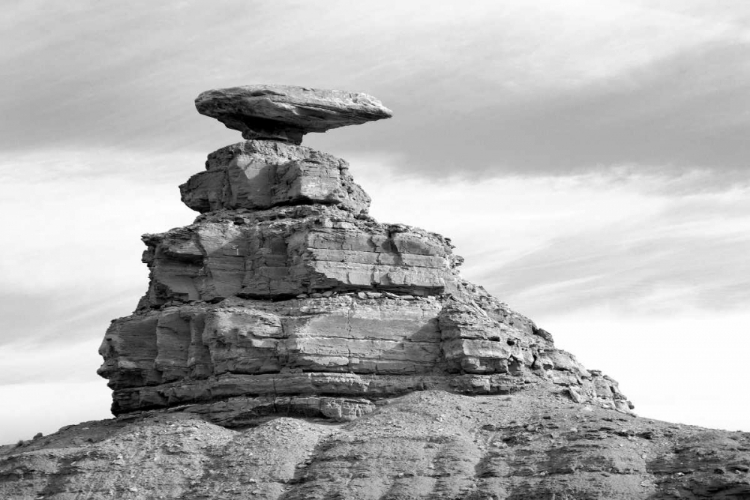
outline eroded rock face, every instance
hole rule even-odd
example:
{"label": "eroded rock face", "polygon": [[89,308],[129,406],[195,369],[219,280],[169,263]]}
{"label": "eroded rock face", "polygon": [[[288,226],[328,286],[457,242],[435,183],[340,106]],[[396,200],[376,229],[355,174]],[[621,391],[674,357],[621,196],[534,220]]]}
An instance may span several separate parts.
{"label": "eroded rock face", "polygon": [[302,134],[391,116],[377,100],[366,95],[292,87],[253,86],[205,92],[196,100],[199,110],[256,139],[228,146],[209,155],[205,169],[180,187],[184,203],[202,213],[192,225],[142,237],[147,247],[142,259],[150,267],[150,285],[133,315],[113,321],[99,350],[105,361],[99,371],[113,390],[113,412],[120,415],[144,410],[183,407],[227,426],[247,425],[271,412],[348,420],[370,413],[379,401],[416,391],[440,389],[467,394],[508,394],[544,382],[570,400],[629,412],[631,405],[612,380],[579,364],[572,355],[555,348],[550,334],[476,286],[462,280],[457,271],[463,259],[453,254],[450,239],[402,224],[381,224],[366,214],[370,199],[352,179],[346,161],[293,143]]}
{"label": "eroded rock face", "polygon": [[[230,298],[217,304],[198,303],[158,308],[114,321],[106,335],[100,351],[106,361],[98,373],[109,379],[114,392],[114,413],[192,404],[208,415],[219,415],[226,426],[232,412],[240,423],[267,413],[269,405],[313,415],[327,415],[323,410],[312,411],[324,401],[349,408],[339,411],[338,419],[358,416],[374,408],[371,402],[426,388],[443,388],[471,394],[513,393],[534,380],[547,380],[560,386],[560,391],[573,391],[580,401],[597,401],[600,405],[628,412],[628,403],[613,380],[587,370],[568,353],[555,349],[551,342],[536,333],[533,323],[492,299],[463,288],[463,301],[452,296],[405,297],[388,293],[360,292],[274,302]],[[465,300],[474,294],[479,300]]]}
{"label": "eroded rock face", "polygon": [[156,307],[172,300],[197,300],[210,301],[236,296],[247,298],[282,299],[305,293],[332,291],[377,290],[424,295],[444,293],[453,290],[458,279],[455,268],[460,262],[448,241],[438,235],[403,225],[380,224],[369,218],[356,218],[348,211],[321,205],[305,205],[254,212],[250,211],[218,212],[199,218],[194,225],[160,234],[145,235],[143,239],[148,247],[142,260],[151,268],[151,283],[143,304]]}
{"label": "eroded rock face", "polygon": [[[449,239],[411,227],[377,222],[366,215],[369,199],[351,179],[342,160],[305,148],[269,141],[248,141],[210,154],[206,170],[181,187],[184,202],[203,214],[190,226],[144,237],[144,259],[151,271],[149,290],[133,315],[112,321],[99,350],[105,361],[98,373],[109,380],[117,419],[66,427],[54,435],[0,447],[0,499],[132,498],[262,498],[267,500],[436,498],[480,500],[583,499],[750,498],[750,435],[659,422],[635,417],[615,381],[598,371],[585,369],[572,355],[555,347],[550,334],[456,273],[461,259],[453,254]],[[261,87],[205,97],[207,109],[251,135],[289,140],[311,130],[361,122],[362,97],[302,89]]]}
{"label": "eroded rock face", "polygon": [[336,157],[307,148],[274,141],[248,141],[223,148],[209,155],[206,165],[207,170],[193,176],[180,187],[183,202],[192,209],[202,213],[224,209],[240,209],[261,210],[279,206],[319,203],[338,207],[356,214],[367,213],[371,198],[352,180],[347,162]]}
{"label": "eroded rock face", "polygon": [[325,90],[283,85],[250,85],[223,89],[210,90],[202,93],[194,100],[199,113],[218,119],[229,128],[241,131],[244,139],[265,139],[300,144],[303,135],[309,132],[324,132],[330,129],[350,125],[355,125],[391,117],[393,113],[378,100],[366,94],[332,90]]}

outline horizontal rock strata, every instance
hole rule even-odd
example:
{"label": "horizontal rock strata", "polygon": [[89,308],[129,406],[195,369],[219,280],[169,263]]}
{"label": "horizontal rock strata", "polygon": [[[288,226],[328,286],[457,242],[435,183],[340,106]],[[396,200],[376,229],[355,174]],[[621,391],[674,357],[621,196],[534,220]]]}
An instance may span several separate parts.
{"label": "horizontal rock strata", "polygon": [[280,85],[250,85],[232,88],[209,90],[199,95],[195,102],[197,110],[202,114],[215,118],[231,129],[241,131],[244,139],[266,139],[300,144],[303,135],[309,132],[324,132],[330,129],[350,125],[355,125],[391,117],[393,113],[378,100],[368,94]]}
{"label": "horizontal rock strata", "polygon": [[345,404],[351,409],[341,415],[366,413],[372,406],[367,402],[427,388],[447,388],[466,393],[510,393],[537,378],[552,381],[566,391],[573,391],[582,400],[594,400],[627,412],[628,403],[614,381],[585,369],[572,355],[556,349],[529,320],[496,303],[484,310],[476,300],[472,304],[449,297],[406,298],[391,294],[362,292],[276,302],[228,299],[218,304],[198,303],[143,312],[114,321],[106,335],[100,351],[105,360],[100,372],[115,390],[113,412],[120,413],[142,409],[191,404],[209,404],[210,413],[226,413],[224,400],[245,395],[245,409],[237,413],[238,418],[268,407],[268,397],[278,407],[309,409],[322,401],[313,396],[364,398],[368,400]]}
{"label": "horizontal rock strata", "polygon": [[449,241],[435,234],[402,225],[380,224],[368,218],[356,218],[348,211],[321,205],[303,205],[256,212],[248,211],[219,212],[200,217],[194,225],[160,234],[145,235],[143,239],[148,247],[142,260],[151,268],[151,283],[144,304],[158,306],[173,300],[216,300],[229,297],[283,299],[306,293],[332,291],[377,290],[426,295],[454,290],[457,277],[455,270],[461,259],[453,254]]}
{"label": "horizontal rock strata", "polygon": [[367,212],[371,199],[353,180],[348,171],[348,163],[336,157],[307,148],[274,141],[248,141],[223,148],[209,155],[206,165],[206,171],[195,175],[180,187],[183,202],[192,209],[202,213],[224,209],[232,210],[239,209],[261,210],[281,206],[317,203],[336,206],[356,214]]}
{"label": "horizontal rock strata", "polygon": [[250,140],[223,148],[207,156],[206,168],[180,187],[184,203],[202,214],[189,226],[142,236],[147,248],[142,257],[150,270],[150,284],[133,315],[113,321],[99,350],[105,361],[99,371],[114,391],[112,408],[115,415],[180,406],[227,426],[245,425],[271,412],[348,420],[370,413],[378,401],[431,388],[470,394],[509,394],[545,382],[567,399],[628,412],[631,406],[614,381],[598,372],[586,370],[571,354],[555,348],[551,335],[480,288],[462,280],[457,271],[462,261],[447,238],[407,225],[379,223],[367,214],[370,198],[352,179],[346,161],[293,143],[306,133],[388,117],[391,113],[373,98],[362,94],[262,85],[210,91],[197,97],[198,110],[238,129]]}

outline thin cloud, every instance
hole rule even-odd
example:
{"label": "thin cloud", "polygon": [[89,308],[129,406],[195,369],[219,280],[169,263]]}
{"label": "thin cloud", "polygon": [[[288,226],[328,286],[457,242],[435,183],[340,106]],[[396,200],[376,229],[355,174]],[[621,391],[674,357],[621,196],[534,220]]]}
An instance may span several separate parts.
{"label": "thin cloud", "polygon": [[[47,293],[21,293],[6,288],[0,289],[0,298],[3,302],[2,311],[4,327],[0,332],[0,348],[17,354],[27,352],[32,356],[42,356],[48,352],[57,352],[60,347],[89,340],[102,338],[111,320],[118,317],[127,315],[134,310],[140,296],[145,292],[146,284],[133,285],[126,283],[118,283],[116,292],[104,282],[90,283],[88,287],[76,283],[69,285],[59,284]],[[18,381],[25,377],[34,379],[35,370],[24,374],[20,370]],[[12,381],[5,377],[0,372],[0,381],[4,383]],[[82,273],[81,279],[90,277]]]}
{"label": "thin cloud", "polygon": [[70,7],[26,3],[12,13],[15,20],[4,33],[3,45],[15,47],[0,59],[9,76],[0,81],[0,139],[4,151],[99,147],[158,152],[180,149],[204,153],[240,138],[220,125],[197,117],[191,100],[205,88],[263,81],[360,90],[375,94],[396,111],[394,120],[309,136],[308,144],[335,153],[391,151],[404,157],[404,168],[426,175],[485,175],[565,173],[602,164],[640,163],[739,169],[747,155],[748,117],[741,111],[748,100],[747,30],[742,25],[742,14],[707,16],[664,1],[656,9],[635,1],[570,1],[476,2],[471,10],[456,2],[361,2],[354,8],[348,2],[304,3],[285,3],[186,2],[170,6],[143,2],[138,7],[86,2]]}
{"label": "thin cloud", "polygon": [[[504,290],[508,301],[533,315],[533,311],[547,310],[560,312],[586,305],[605,304],[617,310],[641,314],[667,314],[692,308],[717,311],[742,309],[750,300],[750,267],[745,256],[750,252],[750,238],[725,240],[699,235],[680,238],[661,237],[643,238],[634,227],[613,227],[609,231],[575,235],[550,241],[546,248],[517,261],[511,262],[486,273],[487,286],[494,290]],[[640,221],[662,227],[663,221]]]}
{"label": "thin cloud", "polygon": [[[750,66],[748,59],[750,44],[713,46],[678,54],[610,80],[562,92],[547,92],[537,95],[533,103],[525,99],[509,103],[488,102],[484,109],[440,115],[430,102],[396,100],[392,107],[403,112],[389,126],[372,129],[380,138],[371,140],[373,150],[392,143],[392,151],[401,153],[404,166],[423,175],[497,176],[510,173],[532,175],[581,173],[612,164],[655,165],[675,170],[711,168],[733,177],[748,176],[747,160],[750,156],[750,116],[745,110],[750,108]],[[356,131],[344,131],[339,136],[350,134],[343,156],[355,154],[359,144],[353,140]]]}
{"label": "thin cloud", "polygon": [[384,164],[367,169],[379,173],[366,175],[361,182],[373,197],[373,213],[381,220],[398,220],[430,229],[452,238],[458,253],[466,258],[463,274],[530,317],[603,304],[634,314],[650,314],[694,308],[704,310],[731,310],[745,307],[750,299],[750,201],[750,182],[720,188],[722,173],[707,171],[671,176],[666,171],[652,170],[652,174],[617,169],[567,177],[547,176],[492,178],[474,182],[455,177],[446,182],[437,180],[427,183],[416,177],[401,177]]}
{"label": "thin cloud", "polygon": [[[95,373],[102,361],[98,354],[98,348],[101,341],[93,338],[81,339],[73,338],[64,344],[56,343],[47,347],[39,345],[35,346],[18,347],[0,350],[0,388],[4,386],[43,383],[76,382],[96,382],[99,378]],[[106,381],[101,380],[102,385],[106,385]]]}
{"label": "thin cloud", "polygon": [[747,201],[750,186],[743,191],[735,189],[729,192],[667,197],[660,194],[661,206],[656,212],[628,218],[604,227],[586,228],[546,239],[545,245],[521,257],[484,272],[486,283],[492,290],[502,290],[517,307],[527,311],[563,311],[580,307],[584,304],[589,306],[606,305],[616,310],[642,314],[662,314],[691,309],[722,311],[743,309],[750,300],[750,235],[750,205]]}
{"label": "thin cloud", "polygon": [[140,239],[142,233],[163,231],[191,223],[197,215],[181,203],[177,185],[202,168],[202,163],[178,151],[168,157],[114,152],[108,148],[86,150],[29,153],[0,161],[0,218],[6,238],[14,244],[4,245],[0,268],[3,279],[0,285],[0,311],[7,327],[0,331],[0,346],[10,349],[25,349],[23,343],[32,343],[31,351],[80,340],[102,337],[111,319],[131,313],[147,287],[148,270],[140,261],[144,247]]}

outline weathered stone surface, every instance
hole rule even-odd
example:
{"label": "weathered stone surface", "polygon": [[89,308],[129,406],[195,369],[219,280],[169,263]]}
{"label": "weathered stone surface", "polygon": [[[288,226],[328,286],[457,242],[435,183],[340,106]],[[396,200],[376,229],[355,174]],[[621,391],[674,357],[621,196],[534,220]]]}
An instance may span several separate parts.
{"label": "weathered stone surface", "polygon": [[292,143],[304,133],[386,117],[391,114],[370,96],[288,87],[254,86],[205,92],[196,101],[199,110],[245,132],[251,140],[226,147],[209,155],[205,170],[180,187],[184,203],[203,214],[190,226],[142,237],[147,246],[142,259],[150,268],[150,287],[132,316],[113,321],[99,350],[105,360],[99,372],[114,390],[112,410],[119,415],[151,408],[191,407],[222,424],[250,419],[271,410],[321,415],[343,419],[365,414],[370,403],[415,391],[438,388],[469,394],[504,394],[518,391],[528,384],[548,383],[562,388],[569,399],[630,412],[630,405],[613,380],[584,368],[569,354],[555,348],[550,334],[476,286],[461,280],[457,270],[463,259],[453,254],[450,239],[402,224],[380,224],[366,214],[370,199],[352,180],[345,161]]}
{"label": "weathered stone surface", "polygon": [[[461,498],[471,500],[575,499],[750,498],[750,435],[701,429],[636,418],[615,381],[598,371],[585,369],[572,355],[555,347],[551,335],[480,288],[462,280],[456,271],[461,261],[446,238],[408,226],[378,223],[366,215],[369,199],[349,176],[345,161],[309,149],[271,141],[249,141],[224,148],[209,156],[206,170],[181,187],[184,202],[202,214],[193,225],[143,237],[148,248],[143,259],[151,271],[149,290],[133,315],[113,321],[99,349],[105,361],[98,372],[109,381],[117,420],[87,423],[14,446],[0,446],[0,498],[262,498],[276,500],[329,499]],[[384,117],[368,96],[297,88],[260,86],[209,92],[198,98],[199,109],[251,137],[296,142],[306,133]]]}
{"label": "weathered stone surface", "polygon": [[154,307],[176,300],[214,300],[234,296],[249,298],[290,298],[299,294],[332,291],[377,290],[424,295],[442,293],[455,289],[457,278],[455,268],[462,260],[452,254],[452,248],[447,240],[437,235],[403,225],[379,224],[368,218],[357,218],[347,211],[332,207],[317,205],[311,206],[281,207],[267,211],[251,212],[247,211],[221,212],[199,218],[193,225],[164,233],[143,236],[148,248],[143,258],[151,270],[151,284],[142,305]]}
{"label": "weathered stone surface", "polygon": [[[55,434],[0,448],[0,498],[18,500],[91,498],[156,499],[201,499],[256,498],[267,500],[345,499],[350,500],[427,499],[503,500],[576,499],[636,500],[697,499],[750,499],[750,433],[719,431],[640,418],[592,405],[574,404],[556,392],[558,388],[545,381],[509,396],[469,396],[430,389],[374,404],[362,398],[298,397],[229,398],[221,402],[127,415],[120,418],[65,427]],[[206,417],[223,426],[207,423]],[[235,422],[240,428],[225,428]]]}
{"label": "weathered stone surface", "polygon": [[206,163],[206,171],[193,176],[180,187],[183,202],[192,209],[203,213],[223,209],[235,210],[240,208],[258,210],[281,206],[317,203],[336,206],[356,214],[367,213],[371,198],[353,180],[348,170],[348,163],[336,157],[307,148],[274,141],[248,141],[228,146],[210,154]]}
{"label": "weathered stone surface", "polygon": [[324,132],[333,128],[364,123],[391,117],[393,113],[378,100],[366,94],[332,90],[325,90],[283,85],[250,85],[238,87],[210,90],[202,93],[194,100],[199,113],[218,119],[229,128],[241,131],[244,139],[266,139],[300,144],[303,135],[309,132]]}
{"label": "weathered stone surface", "polygon": [[[266,141],[249,141],[221,149],[208,157],[207,171],[180,188],[188,205],[207,213],[198,217],[193,225],[143,237],[148,248],[142,259],[151,269],[149,289],[134,315],[113,322],[100,349],[105,361],[99,372],[114,390],[113,411],[118,414],[147,409],[190,405],[222,424],[254,418],[272,408],[309,415],[322,414],[344,419],[362,414],[371,402],[431,387],[472,394],[511,393],[544,380],[565,388],[569,398],[629,412],[629,404],[613,380],[586,370],[568,353],[555,349],[550,335],[479,288],[461,280],[456,271],[462,260],[453,254],[449,239],[400,224],[379,224],[363,213],[369,200],[348,175],[343,161],[299,146]],[[331,396],[361,403],[321,403]],[[331,184],[319,183],[322,169],[331,172]],[[285,177],[291,164],[305,175]],[[305,171],[298,166],[305,162],[317,165]],[[317,191],[304,188],[305,178]]]}
{"label": "weathered stone surface", "polygon": [[[219,405],[227,398],[342,396],[377,400],[428,388],[443,388],[465,393],[491,394],[516,392],[524,384],[546,380],[574,391],[580,402],[595,402],[601,406],[629,411],[628,403],[613,380],[587,371],[569,354],[554,348],[551,342],[533,333],[534,324],[488,297],[463,288],[464,301],[445,296],[406,300],[397,296],[361,297],[356,293],[273,302],[231,298],[216,304],[197,303],[141,312],[113,322],[99,351],[106,360],[99,372],[114,390],[114,413],[190,404]],[[241,418],[255,411],[255,398],[243,409],[237,399],[231,406]],[[223,422],[229,417],[226,408],[206,413],[222,415]],[[497,320],[477,304],[484,302]]]}

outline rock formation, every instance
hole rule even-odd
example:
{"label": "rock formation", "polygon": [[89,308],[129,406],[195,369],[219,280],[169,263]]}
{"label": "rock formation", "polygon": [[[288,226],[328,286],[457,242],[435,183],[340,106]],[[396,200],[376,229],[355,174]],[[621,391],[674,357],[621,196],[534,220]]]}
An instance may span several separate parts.
{"label": "rock formation", "polygon": [[375,401],[429,388],[444,388],[468,394],[510,393],[534,381],[549,380],[575,399],[629,412],[629,404],[612,379],[584,368],[569,354],[555,348],[550,335],[476,286],[462,280],[457,271],[462,259],[454,254],[448,238],[400,224],[382,224],[368,216],[369,197],[352,179],[346,161],[293,143],[290,134],[266,134],[272,120],[274,130],[318,131],[390,116],[390,112],[369,95],[261,85],[204,92],[195,100],[198,110],[244,132],[244,137],[263,137],[223,148],[207,156],[206,169],[180,186],[183,202],[201,214],[191,226],[142,237],[147,247],[143,260],[150,268],[150,287],[133,315],[113,321],[100,350],[105,362],[99,372],[114,390],[113,413],[184,406],[224,425],[242,425],[270,411],[351,419],[373,410]]}
{"label": "rock formation", "polygon": [[0,498],[174,498],[363,499],[462,498],[468,499],[699,498],[750,498],[750,436],[640,420],[614,380],[577,362],[571,354],[556,348],[550,334],[458,274],[461,261],[447,238],[405,225],[379,223],[368,215],[369,197],[353,180],[345,161],[300,145],[303,134],[389,117],[392,113],[368,95],[283,86],[258,85],[205,92],[195,101],[199,111],[241,131],[247,140],[209,154],[205,169],[180,186],[182,201],[200,214],[192,225],[143,237],[151,284],[132,315],[112,321],[99,350],[105,361],[99,371],[113,390],[114,421],[86,423],[0,452]]}
{"label": "rock formation", "polygon": [[283,141],[300,145],[303,135],[309,132],[324,132],[330,129],[348,125],[360,124],[389,117],[393,114],[376,99],[366,94],[345,92],[336,90],[321,90],[302,87],[275,85],[251,85],[239,87],[211,90],[200,94],[196,100],[196,107],[200,113],[216,118],[229,128],[241,131],[244,139],[257,139]]}

